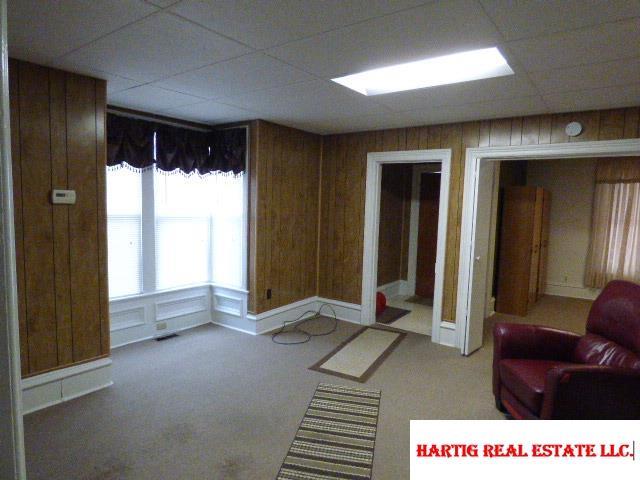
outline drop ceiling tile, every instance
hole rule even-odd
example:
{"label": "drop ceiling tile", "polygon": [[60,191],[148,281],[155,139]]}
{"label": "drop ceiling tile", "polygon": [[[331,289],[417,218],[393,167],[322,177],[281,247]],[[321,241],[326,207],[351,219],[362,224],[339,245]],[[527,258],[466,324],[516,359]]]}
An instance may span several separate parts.
{"label": "drop ceiling tile", "polygon": [[151,81],[247,53],[249,49],[239,44],[170,14],[160,12],[124,28],[64,57],[62,60],[76,68],[95,68],[125,77],[138,80]]}
{"label": "drop ceiling tile", "polygon": [[396,0],[392,1],[380,0],[281,0],[275,1],[253,0],[186,0],[173,7],[171,11],[200,24],[256,48],[265,48],[333,29],[346,25],[415,6],[425,2],[425,0]]}
{"label": "drop ceiling tile", "polygon": [[179,2],[181,0],[144,0],[148,3],[164,8],[168,7],[175,4]]}
{"label": "drop ceiling tile", "polygon": [[509,42],[508,47],[528,71],[537,71],[603,62],[630,57],[637,57],[640,52],[640,18],[630,20],[606,24],[543,37]]}
{"label": "drop ceiling tile", "polygon": [[547,107],[540,96],[525,97],[487,102],[472,103],[454,106],[443,106],[434,108],[404,112],[416,124],[427,125],[434,124],[455,122],[497,118],[501,118],[547,113],[548,111]]}
{"label": "drop ceiling tile", "polygon": [[561,0],[527,1],[514,2],[513,0],[480,0],[487,13],[507,40],[512,40],[543,35],[640,16],[640,0]]}
{"label": "drop ceiling tile", "polygon": [[334,118],[328,118],[308,119],[291,122],[289,118],[273,116],[265,119],[297,128],[320,134],[327,134],[351,132],[397,128],[411,126],[411,119],[402,113],[392,112],[388,112],[370,115],[338,117]]}
{"label": "drop ceiling tile", "polygon": [[267,52],[293,65],[326,78],[331,78],[393,64],[472,49],[495,46],[502,38],[477,2],[465,0],[449,0],[445,2],[436,2],[413,9],[381,17],[271,49]]}
{"label": "drop ceiling tile", "polygon": [[531,73],[530,77],[537,88],[543,94],[582,90],[630,84],[637,82],[640,78],[640,58],[636,59],[624,60],[572,67],[561,69],[549,70]]}
{"label": "drop ceiling tile", "polygon": [[143,85],[108,95],[108,103],[119,106],[134,109],[156,113],[160,111],[185,105],[194,104],[203,100],[200,98],[148,85]]}
{"label": "drop ceiling tile", "polygon": [[162,111],[161,114],[173,117],[193,121],[213,124],[239,121],[252,119],[256,118],[256,114],[252,112],[232,106],[212,101],[207,101],[199,103],[175,108]]}
{"label": "drop ceiling tile", "polygon": [[640,83],[636,83],[630,85],[586,90],[573,92],[568,92],[552,94],[543,96],[545,102],[551,111],[557,112],[615,108],[634,106],[640,105]]}
{"label": "drop ceiling tile", "polygon": [[157,85],[174,90],[211,99],[272,87],[314,80],[313,76],[261,53],[255,53],[218,63],[159,81]]}
{"label": "drop ceiling tile", "polygon": [[525,97],[534,95],[538,93],[532,83],[523,75],[513,75],[503,77],[436,87],[404,92],[375,96],[376,101],[396,111],[403,111],[436,107],[447,105],[451,106],[517,97]]}
{"label": "drop ceiling tile", "polygon": [[11,56],[26,60],[40,62],[53,59],[154,12],[157,8],[140,0],[118,0],[100,1],[70,0],[54,2],[50,0],[9,0],[7,5],[8,13],[8,42]]}
{"label": "drop ceiling tile", "polygon": [[369,97],[347,91],[339,86],[320,80],[307,82],[225,97],[224,102],[265,115],[283,117],[299,120],[322,117],[331,119],[336,117],[362,115],[390,112],[387,108],[380,105]]}

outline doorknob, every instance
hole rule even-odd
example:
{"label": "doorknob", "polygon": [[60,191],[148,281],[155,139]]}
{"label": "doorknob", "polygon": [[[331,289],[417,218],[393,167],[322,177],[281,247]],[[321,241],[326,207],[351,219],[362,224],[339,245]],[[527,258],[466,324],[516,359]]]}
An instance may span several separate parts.
{"label": "doorknob", "polygon": [[475,259],[476,262],[478,262],[482,259],[481,258],[480,256],[476,256]]}

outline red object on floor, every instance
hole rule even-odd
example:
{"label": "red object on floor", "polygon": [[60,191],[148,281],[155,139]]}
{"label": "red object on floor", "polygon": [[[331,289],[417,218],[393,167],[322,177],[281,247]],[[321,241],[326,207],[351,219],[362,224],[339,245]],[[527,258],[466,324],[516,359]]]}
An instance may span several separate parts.
{"label": "red object on floor", "polygon": [[378,315],[384,311],[386,307],[386,298],[384,294],[380,292],[377,292],[376,297],[376,315]]}

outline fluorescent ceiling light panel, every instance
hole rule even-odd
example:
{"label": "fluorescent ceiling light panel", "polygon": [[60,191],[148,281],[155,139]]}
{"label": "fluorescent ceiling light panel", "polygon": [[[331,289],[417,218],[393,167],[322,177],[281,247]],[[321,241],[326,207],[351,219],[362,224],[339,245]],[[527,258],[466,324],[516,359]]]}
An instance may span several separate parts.
{"label": "fluorescent ceiling light panel", "polygon": [[332,79],[334,81],[367,96],[410,90],[509,75],[515,74],[498,49],[496,47],[464,52],[381,68]]}

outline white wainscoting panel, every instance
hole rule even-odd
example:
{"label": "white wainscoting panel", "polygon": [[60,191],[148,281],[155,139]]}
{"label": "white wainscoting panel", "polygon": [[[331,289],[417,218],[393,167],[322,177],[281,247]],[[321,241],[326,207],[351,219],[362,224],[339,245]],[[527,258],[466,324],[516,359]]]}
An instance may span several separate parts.
{"label": "white wainscoting panel", "polygon": [[113,385],[111,368],[112,362],[110,358],[105,358],[61,369],[27,378],[22,381],[23,414],[27,414],[55,404],[69,400]]}
{"label": "white wainscoting panel", "polygon": [[110,319],[111,321],[111,332],[118,332],[116,331],[143,326],[145,323],[145,305],[133,307],[121,310],[111,311]]}
{"label": "white wainscoting panel", "polygon": [[198,326],[211,322],[211,311],[210,306],[211,288],[208,284],[199,286],[144,294],[116,299],[110,301],[111,330],[111,347],[115,348],[132,343],[166,335],[186,329]]}
{"label": "white wainscoting panel", "polygon": [[204,291],[196,295],[182,296],[178,298],[168,299],[159,298],[156,302],[156,321],[170,320],[175,318],[207,311],[209,302],[208,291]]}

